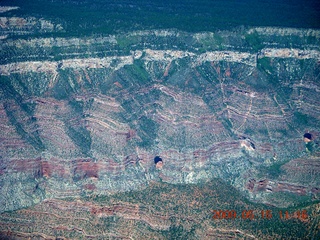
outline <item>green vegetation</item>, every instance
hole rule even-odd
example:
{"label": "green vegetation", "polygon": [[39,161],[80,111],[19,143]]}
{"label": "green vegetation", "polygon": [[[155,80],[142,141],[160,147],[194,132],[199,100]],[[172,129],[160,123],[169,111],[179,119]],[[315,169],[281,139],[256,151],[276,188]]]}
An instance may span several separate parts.
{"label": "green vegetation", "polygon": [[[250,202],[245,198],[234,188],[220,180],[215,179],[209,182],[196,185],[176,185],[165,183],[154,183],[147,188],[141,191],[134,191],[126,193],[120,193],[110,196],[96,196],[89,199],[102,205],[108,205],[116,201],[124,202],[140,206],[141,212],[146,208],[149,214],[159,214],[163,216],[169,216],[170,226],[169,230],[156,231],[158,232],[153,234],[160,234],[168,239],[193,239],[197,238],[197,232],[205,231],[203,224],[211,224],[211,227],[229,229],[240,229],[245,232],[252,234],[260,238],[290,238],[302,238],[308,234],[311,236],[316,235],[315,230],[310,231],[307,225],[299,220],[293,218],[280,220],[279,210],[283,212],[288,211],[293,216],[294,211],[301,211],[305,208],[310,213],[313,205],[310,203],[289,208],[277,208],[265,205]],[[235,210],[238,217],[235,219],[213,219],[212,209],[220,210]],[[253,209],[254,220],[246,219],[242,219],[242,211],[247,211]],[[271,219],[262,218],[261,211],[265,211],[269,209],[272,215]],[[283,193],[289,198],[293,197],[292,194]]]}
{"label": "green vegetation", "polygon": [[250,45],[248,46],[252,48],[254,52],[258,52],[260,50],[264,47],[264,45],[261,40],[259,35],[256,31],[250,34],[246,34],[245,37],[246,42]]}
{"label": "green vegetation", "polygon": [[[92,140],[91,139],[90,132],[82,126],[73,126],[69,124],[71,123],[67,121],[65,124],[67,128],[67,133],[76,145],[80,148],[82,153],[86,155],[88,154],[91,148],[91,144]],[[73,116],[78,116],[79,120],[80,119],[82,118],[84,113],[83,112],[84,103],[80,101],[71,100],[69,103],[73,110]]]}
{"label": "green vegetation", "polygon": [[19,117],[18,117],[16,112],[15,112],[7,105],[4,106],[4,107],[9,120],[11,124],[15,127],[16,131],[21,137],[23,139],[30,143],[34,148],[40,151],[43,151],[45,148],[37,132],[37,131],[33,133],[29,133],[25,130],[23,122],[19,121]]}
{"label": "green vegetation", "polygon": [[2,0],[2,5],[12,5],[19,6],[21,9],[6,13],[3,15],[10,16],[17,14],[24,16],[35,16],[39,18],[44,18],[55,21],[62,24],[64,28],[64,32],[59,34],[66,36],[76,35],[81,36],[90,35],[94,33],[109,33],[125,32],[129,30],[154,29],[165,29],[172,28],[190,32],[213,31],[217,29],[231,29],[238,26],[277,26],[315,28],[319,28],[318,15],[320,11],[313,7],[316,5],[316,0],[311,0],[303,3],[299,0],[283,1],[270,0],[270,1],[255,0],[235,1],[231,0],[227,1],[221,0],[212,1],[206,0],[186,0],[167,1],[155,0],[151,2],[147,0],[134,1],[114,0],[107,1],[101,0],[83,1],[61,0],[35,0],[31,1],[17,0],[13,2],[10,0]]}
{"label": "green vegetation", "polygon": [[131,50],[132,50],[133,45],[140,43],[141,40],[139,36],[134,36],[118,35],[116,39],[118,44],[120,48],[121,49],[128,52]]}
{"label": "green vegetation", "polygon": [[229,132],[230,136],[235,136],[234,132],[233,131],[233,125],[230,119],[226,118],[222,121],[221,122],[226,130]]}
{"label": "green vegetation", "polygon": [[263,57],[265,58],[262,58],[258,59],[257,64],[257,68],[265,75],[260,76],[260,77],[255,84],[255,88],[260,91],[266,91],[271,89],[269,88],[279,88],[279,80],[277,76],[276,77],[276,72],[275,67],[274,67],[276,63],[272,62],[273,59]]}
{"label": "green vegetation", "polygon": [[[45,148],[39,136],[37,131],[31,133],[27,132],[25,126],[27,123],[21,120],[21,117],[24,115],[30,116],[30,119],[28,121],[32,122],[36,120],[31,118],[35,107],[35,103],[23,103],[23,99],[21,95],[17,90],[21,85],[14,87],[12,83],[9,78],[1,76],[0,79],[0,86],[4,91],[5,97],[10,101],[5,101],[4,108],[11,124],[15,127],[17,132],[21,137],[32,145],[35,149],[40,150],[44,150]],[[10,100],[14,101],[17,107],[18,105],[18,110],[11,106]]]}
{"label": "green vegetation", "polygon": [[316,202],[312,202],[310,196],[306,195],[303,196],[288,192],[275,192],[269,197],[267,197],[269,201],[283,201],[289,203],[294,203],[295,205],[295,207],[291,207],[287,209],[283,209],[285,210],[289,210],[287,211],[293,212],[296,210],[302,209],[305,207],[315,203]]}
{"label": "green vegetation", "polygon": [[23,93],[28,94],[28,92],[26,86],[22,83],[21,83],[15,78],[13,78],[13,79],[6,76],[2,76],[1,74],[0,79],[0,85],[1,89],[3,89],[5,94],[7,98],[12,98],[16,100],[18,102],[22,102],[22,95]]}
{"label": "green vegetation", "polygon": [[133,65],[125,66],[124,68],[135,80],[139,82],[138,84],[146,83],[149,78],[148,72],[145,70],[143,66],[141,61],[135,61]]}
{"label": "green vegetation", "polygon": [[256,130],[254,130],[250,128],[246,128],[244,131],[245,134],[251,136],[249,135],[253,135],[256,134]]}
{"label": "green vegetation", "polygon": [[273,67],[271,65],[271,59],[269,58],[264,58],[266,57],[258,59],[258,69],[262,70],[263,71],[268,73],[269,74],[274,72],[273,69]]}
{"label": "green vegetation", "polygon": [[263,169],[263,172],[267,173],[271,178],[278,178],[283,172],[284,171],[280,168],[285,164],[283,163],[275,163],[268,167],[265,167],[265,169]]}
{"label": "green vegetation", "polygon": [[169,231],[165,232],[164,230],[163,234],[166,238],[167,239],[182,239],[180,240],[187,239],[196,239],[194,232],[195,229],[193,229],[189,232],[188,230],[183,228],[184,227],[180,225],[176,226],[174,225],[170,227]]}
{"label": "green vegetation", "polygon": [[139,144],[141,147],[145,147],[145,148],[149,147],[153,144],[155,139],[157,136],[158,128],[158,124],[152,120],[146,117],[147,116],[142,116],[139,120],[139,125],[140,129],[139,130],[139,136],[140,136],[142,140]]}
{"label": "green vegetation", "polygon": [[310,120],[309,118],[311,117],[303,113],[299,112],[295,111],[297,112],[294,112],[294,122],[296,122],[298,124],[303,126],[304,125],[308,125]]}
{"label": "green vegetation", "polygon": [[77,128],[77,129],[70,126],[67,127],[67,132],[70,137],[76,145],[80,148],[82,153],[86,155],[89,153],[91,146],[91,139],[90,132],[83,128]]}
{"label": "green vegetation", "polygon": [[66,99],[68,98],[71,91],[70,86],[63,80],[65,75],[66,74],[61,73],[61,77],[59,77],[57,82],[54,87],[53,91],[53,95],[56,99],[60,100],[62,99]]}
{"label": "green vegetation", "polygon": [[201,43],[199,50],[201,52],[211,51],[216,50],[222,50],[223,48],[222,44],[223,44],[225,40],[224,40],[222,36],[218,34],[213,34],[215,35],[209,35],[200,39],[200,45]]}
{"label": "green vegetation", "polygon": [[307,143],[306,144],[306,151],[309,153],[314,153],[318,151],[319,149],[319,143],[316,141],[312,141]]}

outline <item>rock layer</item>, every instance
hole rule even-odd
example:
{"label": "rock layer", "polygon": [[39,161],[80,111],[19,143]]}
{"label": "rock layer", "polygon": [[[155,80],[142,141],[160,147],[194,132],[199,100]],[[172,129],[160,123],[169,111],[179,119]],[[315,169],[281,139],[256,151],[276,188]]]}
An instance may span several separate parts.
{"label": "rock layer", "polygon": [[[319,175],[302,173],[300,168],[315,169],[318,159],[313,155],[318,152],[319,106],[319,63],[320,57],[318,31],[310,30],[258,28],[241,30],[237,32],[203,33],[196,34],[163,30],[132,32],[125,35],[97,36],[81,38],[43,37],[26,39],[10,38],[21,34],[15,28],[18,22],[2,17],[1,24],[3,33],[12,28],[12,36],[1,40],[1,63],[0,67],[1,83],[0,97],[1,125],[0,163],[1,201],[0,212],[14,210],[37,203],[47,198],[75,197],[84,194],[105,194],[146,188],[153,180],[174,183],[197,183],[215,178],[222,178],[253,199],[271,204],[287,206],[297,201],[271,200],[275,192],[289,192],[298,196],[302,195],[318,198]],[[19,21],[19,28],[37,32],[42,20],[33,19],[29,21]],[[296,182],[290,173],[293,161],[297,165],[301,175]],[[311,143],[305,144],[303,138],[304,132],[313,132],[315,137]],[[162,156],[163,166],[157,169],[153,162],[154,156]],[[297,46],[287,46],[288,35],[296,37]],[[279,166],[279,173],[272,174],[274,166]],[[52,26],[51,31],[57,32],[62,29]]]}

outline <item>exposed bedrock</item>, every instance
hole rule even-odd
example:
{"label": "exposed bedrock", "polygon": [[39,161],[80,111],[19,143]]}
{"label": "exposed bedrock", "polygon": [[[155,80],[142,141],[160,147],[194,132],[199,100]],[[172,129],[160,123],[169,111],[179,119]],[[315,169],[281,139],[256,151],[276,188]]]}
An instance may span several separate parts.
{"label": "exposed bedrock", "polygon": [[[165,36],[176,41],[177,35],[154,31],[152,37],[160,41],[155,47],[140,48],[139,41],[133,51],[120,51],[118,45],[122,36],[101,37],[96,39],[71,39],[56,38],[24,40],[2,40],[4,53],[0,67],[1,80],[0,97],[0,129],[1,133],[0,152],[0,204],[0,212],[26,207],[46,199],[95,194],[99,195],[144,188],[153,181],[163,181],[171,183],[196,183],[214,178],[222,178],[255,200],[281,206],[296,203],[295,199],[288,201],[275,193],[288,192],[296,196],[305,196],[307,200],[319,199],[318,151],[320,91],[319,70],[319,51],[314,47],[297,49],[274,47],[270,44],[256,52],[248,47],[241,51],[225,45],[225,50],[209,49],[201,52],[197,50],[200,42],[214,35],[199,34],[192,36],[192,44],[189,50],[170,49],[161,42]],[[140,40],[148,39],[147,33],[140,32],[127,35],[130,43],[135,35]],[[163,161],[162,168],[155,168],[154,156],[160,156]],[[312,134],[312,140],[307,143],[302,140],[306,132]],[[96,209],[103,215],[106,210]],[[186,39],[186,33],[182,33],[182,39]],[[260,37],[267,39],[267,34]],[[309,32],[313,36],[318,33]]]}

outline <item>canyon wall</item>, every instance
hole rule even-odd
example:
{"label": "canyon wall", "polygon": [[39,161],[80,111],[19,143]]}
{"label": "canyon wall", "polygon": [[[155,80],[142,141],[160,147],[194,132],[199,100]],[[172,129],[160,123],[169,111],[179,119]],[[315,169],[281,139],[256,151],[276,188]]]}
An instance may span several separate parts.
{"label": "canyon wall", "polygon": [[[295,198],[288,200],[275,193],[280,192],[306,196],[310,200],[319,198],[319,160],[318,151],[320,91],[319,80],[319,31],[311,30],[268,28],[240,29],[234,32],[199,33],[195,34],[170,30],[138,31],[115,35],[78,38],[74,37],[38,37],[18,38],[23,35],[63,31],[63,27],[48,23],[42,24],[44,20],[38,19],[21,20],[2,17],[0,26],[2,30],[0,70],[1,79],[0,100],[1,122],[0,167],[0,212],[13,210],[39,203],[45,199],[95,194],[102,195],[145,188],[153,181],[162,181],[170,183],[197,183],[217,178],[223,179],[254,200],[280,206],[288,206],[296,202]],[[155,168],[153,158],[160,155],[164,162],[161,170]],[[304,143],[303,136],[306,132],[311,133],[313,140],[309,143]],[[292,171],[300,172],[301,177],[294,180]],[[305,174],[301,175],[302,166]]]}

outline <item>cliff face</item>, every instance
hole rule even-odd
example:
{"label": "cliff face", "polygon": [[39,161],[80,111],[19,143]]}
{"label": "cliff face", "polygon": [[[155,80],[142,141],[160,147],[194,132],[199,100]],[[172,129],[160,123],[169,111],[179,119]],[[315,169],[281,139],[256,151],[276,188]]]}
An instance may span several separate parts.
{"label": "cliff face", "polygon": [[[240,29],[236,32],[225,32],[193,34],[174,31],[144,31],[108,36],[76,37],[31,37],[27,39],[19,38],[22,29],[28,29],[31,33],[63,31],[63,27],[40,19],[10,19],[4,16],[0,22],[2,31],[0,70],[1,78],[0,101],[1,120],[0,169],[0,211],[15,210],[38,203],[47,198],[57,198],[95,194],[101,195],[125,191],[143,189],[153,180],[171,183],[197,183],[215,178],[223,179],[253,199],[279,206],[287,206],[300,200],[283,198],[274,192],[286,192],[307,196],[308,201],[319,198],[319,158],[315,155],[318,150],[320,92],[319,79],[319,31],[270,28]],[[153,158],[160,155],[164,163],[161,171],[155,168]],[[303,143],[303,135],[306,131],[313,135],[312,144]],[[299,173],[297,179],[292,171]]]}

